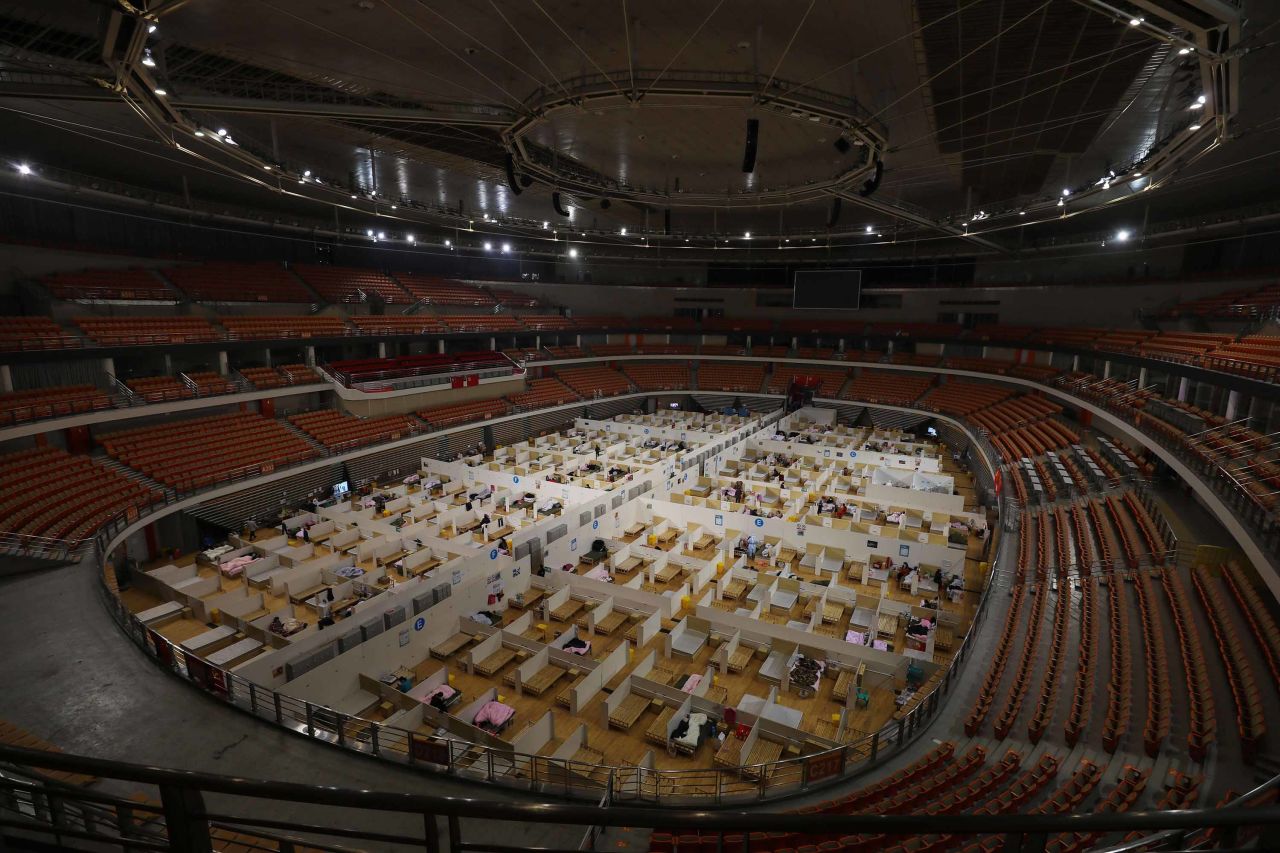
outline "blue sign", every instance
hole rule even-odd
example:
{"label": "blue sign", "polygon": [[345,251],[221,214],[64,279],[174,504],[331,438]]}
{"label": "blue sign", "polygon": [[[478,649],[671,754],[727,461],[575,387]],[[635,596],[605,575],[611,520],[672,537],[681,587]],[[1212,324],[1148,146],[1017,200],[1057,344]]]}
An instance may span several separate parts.
{"label": "blue sign", "polygon": [[496,560],[499,551],[495,548],[490,550],[490,556],[491,560]]}
{"label": "blue sign", "polygon": [[857,451],[850,451],[849,454],[849,458],[851,459],[856,457],[857,455]]}
{"label": "blue sign", "polygon": [[513,476],[512,480],[514,484],[519,484],[520,480],[519,476]]}
{"label": "blue sign", "polygon": [[760,527],[764,527],[764,519],[757,517],[755,520],[755,526]]}
{"label": "blue sign", "polygon": [[650,429],[645,427],[643,431],[646,435],[650,433]]}
{"label": "blue sign", "polygon": [[414,623],[414,627],[415,631],[419,631],[423,629],[425,625],[425,621],[424,617],[419,616]]}
{"label": "blue sign", "polygon": [[597,520],[593,520],[593,524],[592,522],[593,529],[598,529],[599,524]]}

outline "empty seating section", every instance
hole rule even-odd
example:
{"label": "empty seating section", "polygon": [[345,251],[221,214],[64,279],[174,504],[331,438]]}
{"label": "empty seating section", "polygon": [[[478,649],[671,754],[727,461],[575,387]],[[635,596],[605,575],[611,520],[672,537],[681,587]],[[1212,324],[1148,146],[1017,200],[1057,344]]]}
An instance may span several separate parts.
{"label": "empty seating section", "polygon": [[1216,738],[1216,722],[1214,694],[1205,658],[1205,646],[1190,607],[1184,583],[1176,571],[1163,571],[1160,576],[1171,610],[1186,682],[1189,708],[1187,742],[1188,753],[1195,761],[1203,761]]}
{"label": "empty seating section", "polygon": [[189,372],[184,374],[187,380],[195,386],[197,396],[207,396],[231,393],[236,390],[235,384],[230,379],[215,372],[207,371]]}
{"label": "empty seating section", "polygon": [[0,425],[7,425],[33,420],[111,408],[113,404],[111,398],[104,392],[92,385],[73,385],[0,393]]}
{"label": "empty seating section", "polygon": [[928,375],[903,374],[881,371],[861,370],[846,386],[842,395],[843,399],[864,402],[903,406],[910,406],[932,386],[934,378]]}
{"label": "empty seating section", "polygon": [[373,270],[309,264],[300,264],[295,267],[295,272],[326,300],[333,303],[358,303],[366,301],[375,294],[386,302],[394,304],[406,304],[416,301],[387,275]]}
{"label": "empty seating section", "polygon": [[345,385],[351,386],[359,383],[378,382],[389,382],[403,379],[507,368],[514,371],[514,366],[504,354],[488,350],[450,354],[429,354],[386,358],[354,359],[331,362],[328,366],[329,372]]}
{"label": "empty seating section", "polygon": [[606,356],[629,355],[634,353],[634,349],[631,344],[623,343],[601,343],[590,345],[590,349],[593,354],[599,356]]}
{"label": "empty seating section", "polygon": [[1011,390],[995,386],[961,381],[949,381],[932,389],[919,400],[919,407],[954,415],[967,416],[995,405],[1013,394]]}
{"label": "empty seating section", "polygon": [[1223,578],[1245,619],[1270,673],[1274,683],[1280,683],[1280,629],[1254,585],[1249,581],[1241,567],[1234,561],[1228,561],[1222,568]]}
{"label": "empty seating section", "polygon": [[261,389],[284,387],[290,384],[286,377],[274,368],[266,367],[243,367],[237,371],[256,388]]}
{"label": "empty seating section", "polygon": [[494,296],[479,287],[444,278],[416,273],[395,273],[395,277],[405,291],[417,301],[421,300],[428,304],[454,306],[491,306],[495,304]]}
{"label": "empty seating section", "polygon": [[166,268],[163,272],[169,280],[193,301],[310,303],[314,302],[314,297],[297,279],[294,275],[278,263],[249,263],[211,262],[206,264]]}
{"label": "empty seating section", "polygon": [[733,392],[760,393],[764,380],[764,365],[745,363],[723,363],[702,361],[698,368],[697,384],[700,389]]}
{"label": "empty seating section", "polygon": [[1242,746],[1243,759],[1251,762],[1266,733],[1266,722],[1261,695],[1255,680],[1252,663],[1239,636],[1234,619],[1228,610],[1216,580],[1203,571],[1193,570],[1191,577],[1193,586],[1209,618],[1208,623],[1216,641],[1210,645],[1216,647],[1225,669],[1236,709],[1237,727]]}
{"label": "empty seating section", "polygon": [[74,321],[90,339],[102,345],[122,346],[216,341],[223,337],[204,318],[196,317],[79,317]]}
{"label": "empty seating section", "polygon": [[80,338],[63,329],[49,317],[0,316],[0,350],[11,351],[57,349],[80,346],[82,342]]}
{"label": "empty seating section", "polygon": [[519,319],[529,331],[542,331],[573,330],[579,326],[573,319],[559,315],[522,315]]}
{"label": "empty seating section", "polygon": [[1169,310],[1168,315],[1174,318],[1192,316],[1208,318],[1234,318],[1259,316],[1271,313],[1280,305],[1280,284],[1270,283],[1263,286],[1238,289],[1181,303]]}
{"label": "empty seating section", "polygon": [[315,449],[276,420],[257,414],[244,412],[185,420],[115,432],[99,437],[99,441],[109,454],[123,463],[176,490],[185,491],[206,487],[225,480],[268,473],[280,466],[299,462],[317,455]]}
{"label": "empty seating section", "polygon": [[987,373],[1006,374],[1015,366],[1013,361],[971,357],[950,356],[942,359],[942,366],[952,369]]}
{"label": "empty seating section", "polygon": [[536,297],[527,293],[523,293],[504,288],[492,287],[489,290],[496,302],[508,307],[529,308],[541,307],[543,303]]}
{"label": "empty seating section", "polygon": [[369,419],[362,419],[332,410],[321,410],[291,415],[288,421],[331,450],[342,450],[382,441],[394,441],[418,431],[421,427],[408,417],[400,415]]}
{"label": "empty seating section", "polygon": [[1248,335],[1235,342],[1227,343],[1205,354],[1200,361],[1208,368],[1262,378],[1274,376],[1280,365],[1280,337],[1264,335]]}
{"label": "empty seating section", "polygon": [[527,391],[508,395],[510,402],[522,409],[527,409],[564,404],[580,399],[576,393],[557,378],[545,378],[529,380]]}
{"label": "empty seating section", "polygon": [[231,339],[248,340],[343,337],[348,334],[347,326],[340,317],[317,315],[291,316],[282,315],[265,317],[220,317],[219,321],[227,330]]}
{"label": "empty seating section", "polygon": [[632,319],[631,323],[635,328],[652,329],[677,332],[681,331],[692,332],[698,330],[698,322],[696,318],[685,316],[646,316]]}
{"label": "empty seating section", "polygon": [[150,271],[142,268],[120,268],[54,273],[41,280],[54,298],[69,300],[127,300],[150,301],[176,301],[178,295]]}
{"label": "empty seating section", "polygon": [[7,485],[6,495],[0,503],[0,532],[78,542],[93,535],[98,528],[119,515],[133,516],[162,497],[159,493],[83,455],[72,455],[60,449],[49,447],[37,447],[0,456],[0,474]]}
{"label": "empty seating section", "polygon": [[436,317],[428,315],[397,315],[376,316],[356,315],[350,317],[350,321],[360,333],[370,335],[439,334],[447,332],[448,328]]}
{"label": "empty seating section", "polygon": [[636,345],[635,352],[639,354],[660,355],[693,355],[697,349],[693,344],[648,343],[642,342]]}
{"label": "empty seating section", "polygon": [[452,332],[491,333],[514,332],[522,332],[524,328],[518,317],[507,314],[459,315],[444,315],[439,320]]}
{"label": "empty seating section", "polygon": [[281,364],[277,369],[286,379],[289,384],[305,384],[323,381],[319,375],[309,364]]}
{"label": "empty seating section", "polygon": [[547,346],[546,349],[553,358],[562,359],[588,358],[588,354],[584,349],[578,346]]}
{"label": "empty seating section", "polygon": [[560,370],[557,375],[568,386],[583,397],[588,399],[599,396],[612,396],[629,393],[634,390],[625,375],[614,369],[606,367],[583,367]]}
{"label": "empty seating section", "polygon": [[674,363],[670,364],[660,363],[629,362],[624,365],[623,370],[633,383],[642,391],[684,390],[691,387],[691,378],[690,369],[687,363]]}
{"label": "empty seating section", "polygon": [[504,349],[502,353],[513,361],[523,363],[538,361],[549,360],[551,357],[547,351],[542,349],[525,348],[521,349]]}
{"label": "empty seating section", "polygon": [[195,390],[184,383],[176,377],[166,376],[130,378],[124,382],[131,392],[148,402],[160,402],[192,398],[196,396]]}
{"label": "empty seating section", "polygon": [[799,378],[803,382],[816,379],[815,396],[832,399],[837,396],[847,377],[847,370],[834,370],[826,368],[778,364],[770,377],[767,390],[771,393],[786,393],[794,379]]}
{"label": "empty seating section", "polygon": [[442,428],[458,424],[487,419],[507,414],[510,406],[505,399],[461,403],[424,409],[416,413],[419,418],[435,428]]}

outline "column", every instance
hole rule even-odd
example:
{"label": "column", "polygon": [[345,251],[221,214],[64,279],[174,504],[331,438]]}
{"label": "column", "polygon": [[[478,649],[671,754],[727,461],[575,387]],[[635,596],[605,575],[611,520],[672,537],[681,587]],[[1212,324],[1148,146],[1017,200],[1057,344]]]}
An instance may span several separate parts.
{"label": "column", "polygon": [[496,337],[489,337],[489,348],[492,352],[497,350],[496,343]]}
{"label": "column", "polygon": [[1147,386],[1147,368],[1144,366],[1139,369],[1137,386],[1139,390]]}
{"label": "column", "polygon": [[892,338],[887,341],[887,354],[892,355],[894,351],[894,342]]}
{"label": "column", "polygon": [[1072,372],[1080,372],[1080,356],[1077,354],[1072,357]]}
{"label": "column", "polygon": [[[265,347],[262,352],[264,366],[270,367],[273,366],[272,352],[270,347]],[[308,366],[315,366],[315,360],[314,347],[307,347],[307,362]]]}
{"label": "column", "polygon": [[1103,367],[1103,378],[1105,379],[1110,378],[1111,372],[1111,361],[1105,361]]}
{"label": "column", "polygon": [[167,352],[163,354],[164,375],[173,375],[173,364],[171,355]]}
{"label": "column", "polygon": [[378,358],[386,358],[387,354],[386,341],[379,341],[377,345]]}
{"label": "column", "polygon": [[[1256,395],[1250,398],[1248,413],[1249,423],[1245,425],[1254,429],[1259,429],[1263,425],[1263,401]],[[1265,428],[1261,431],[1265,432]]]}
{"label": "column", "polygon": [[228,354],[225,350],[218,353],[218,368],[220,375],[226,376],[229,372],[229,365]]}
{"label": "column", "polygon": [[1190,382],[1189,377],[1184,376],[1180,378],[1177,395],[1177,400],[1180,402],[1185,402],[1187,401],[1190,388]]}
{"label": "column", "polygon": [[580,347],[582,346],[581,334],[577,334],[575,337],[575,346]]}
{"label": "column", "polygon": [[752,337],[748,334],[746,337],[746,346],[749,350],[750,349],[752,341]]}
{"label": "column", "polygon": [[986,359],[988,356],[988,348],[985,344],[981,349],[981,358]]}
{"label": "column", "polygon": [[111,377],[115,377],[115,370],[113,358],[108,357],[102,359],[101,366],[104,373]]}
{"label": "column", "polygon": [[1241,398],[1240,392],[1236,390],[1230,390],[1228,394],[1225,413],[1225,417],[1228,422],[1236,420]]}
{"label": "column", "polygon": [[11,369],[9,365],[0,365],[0,390],[6,393],[14,391],[13,386]]}
{"label": "column", "polygon": [[439,338],[441,339],[437,339],[437,351],[440,355],[445,353],[445,342],[443,338]]}
{"label": "column", "polygon": [[839,338],[837,346],[837,352],[844,354],[846,345],[844,338]]}
{"label": "column", "polygon": [[535,335],[535,349],[541,349],[541,340],[540,335]]}
{"label": "column", "polygon": [[790,346],[793,350],[797,348],[798,344],[798,338],[794,336],[791,339]]}

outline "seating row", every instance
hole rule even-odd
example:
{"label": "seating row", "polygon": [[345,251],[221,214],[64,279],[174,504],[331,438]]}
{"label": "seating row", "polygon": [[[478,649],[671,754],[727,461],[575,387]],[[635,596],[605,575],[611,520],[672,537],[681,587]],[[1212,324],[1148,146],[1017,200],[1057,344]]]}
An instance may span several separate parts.
{"label": "seating row", "polygon": [[383,441],[394,441],[416,432],[421,428],[412,420],[402,415],[365,419],[355,417],[333,410],[320,410],[296,414],[289,417],[291,423],[331,450],[342,450]]}
{"label": "seating row", "polygon": [[104,392],[92,385],[73,385],[23,390],[0,394],[0,426],[46,418],[111,408],[113,404],[111,398]]}
{"label": "seating row", "polygon": [[1190,607],[1184,585],[1177,571],[1172,569],[1160,573],[1161,582],[1170,605],[1187,687],[1189,706],[1187,743],[1189,756],[1198,761],[1203,761],[1216,738],[1215,702],[1204,654],[1204,647],[1200,633]]}
{"label": "seating row", "polygon": [[1258,747],[1266,734],[1266,722],[1261,696],[1255,681],[1251,662],[1240,639],[1234,623],[1216,585],[1200,571],[1193,571],[1191,576],[1194,588],[1209,618],[1210,627],[1227,675],[1236,708],[1237,727],[1242,746],[1242,756],[1246,762],[1252,762]]}

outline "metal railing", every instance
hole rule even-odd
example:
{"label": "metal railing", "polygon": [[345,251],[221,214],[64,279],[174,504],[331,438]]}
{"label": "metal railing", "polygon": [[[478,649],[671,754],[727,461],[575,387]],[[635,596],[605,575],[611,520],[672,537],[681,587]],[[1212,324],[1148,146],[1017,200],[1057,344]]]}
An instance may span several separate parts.
{"label": "metal railing", "polygon": [[[1005,849],[1040,850],[1057,833],[1076,833],[1097,838],[1109,833],[1141,833],[1141,837],[1102,849],[1117,852],[1144,849],[1241,849],[1257,841],[1259,849],[1276,849],[1280,842],[1280,807],[1274,805],[1278,779],[1271,779],[1221,808],[1081,814],[823,814],[817,826],[813,815],[751,811],[699,811],[639,808],[600,797],[590,804],[536,803],[421,795],[247,779],[0,746],[0,830],[7,839],[41,841],[65,848],[211,852],[220,833],[235,832],[242,849],[292,851],[302,847],[327,851],[350,850],[349,844],[369,845],[373,850],[414,849],[434,853],[484,850],[505,853],[530,849],[497,839],[518,837],[536,827],[558,843],[537,848],[546,851],[593,850],[610,827],[661,830],[682,839],[697,836],[696,849],[753,851],[772,848],[770,833],[791,833],[802,839],[884,836],[886,842],[919,835],[1004,836]],[[138,797],[50,782],[48,773],[72,773],[112,781],[111,789],[145,787]],[[300,805],[329,807],[307,810],[307,820],[286,818]]]}

